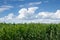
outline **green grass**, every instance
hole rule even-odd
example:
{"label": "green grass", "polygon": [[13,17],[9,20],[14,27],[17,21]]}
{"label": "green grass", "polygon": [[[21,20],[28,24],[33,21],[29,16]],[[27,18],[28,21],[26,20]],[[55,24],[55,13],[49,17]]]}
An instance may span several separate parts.
{"label": "green grass", "polygon": [[60,24],[43,24],[37,23],[33,23],[25,24],[27,23],[23,24],[12,24],[0,23],[0,40],[60,40]]}

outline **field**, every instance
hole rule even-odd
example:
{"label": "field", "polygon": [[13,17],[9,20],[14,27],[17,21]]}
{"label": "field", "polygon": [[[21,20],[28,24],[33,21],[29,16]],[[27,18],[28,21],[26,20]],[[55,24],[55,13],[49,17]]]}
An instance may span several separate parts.
{"label": "field", "polygon": [[25,24],[27,23],[23,24],[12,24],[0,23],[0,40],[60,40],[60,24],[43,24],[37,23],[33,23]]}

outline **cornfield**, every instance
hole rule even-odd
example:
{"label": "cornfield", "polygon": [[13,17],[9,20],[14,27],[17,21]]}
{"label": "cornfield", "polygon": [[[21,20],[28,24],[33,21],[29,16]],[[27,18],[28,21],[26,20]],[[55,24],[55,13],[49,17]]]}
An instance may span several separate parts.
{"label": "cornfield", "polygon": [[4,23],[0,23],[0,40],[60,40],[60,24],[45,24],[35,23],[31,23],[25,24],[27,23],[23,24],[9,24],[11,23],[8,24]]}

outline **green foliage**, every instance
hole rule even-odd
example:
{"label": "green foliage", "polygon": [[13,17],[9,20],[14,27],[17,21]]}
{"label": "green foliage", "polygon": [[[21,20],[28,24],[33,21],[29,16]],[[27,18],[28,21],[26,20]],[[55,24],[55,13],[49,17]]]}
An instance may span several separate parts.
{"label": "green foliage", "polygon": [[25,24],[27,23],[23,24],[12,24],[0,23],[0,40],[60,40],[60,24],[43,24],[37,23],[33,23]]}

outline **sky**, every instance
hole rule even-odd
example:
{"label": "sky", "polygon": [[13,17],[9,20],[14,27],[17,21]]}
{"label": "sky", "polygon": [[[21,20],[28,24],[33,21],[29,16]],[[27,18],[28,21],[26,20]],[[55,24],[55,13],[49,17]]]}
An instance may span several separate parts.
{"label": "sky", "polygon": [[60,0],[0,0],[0,22],[13,23],[32,23],[30,22],[37,23],[60,23]]}

